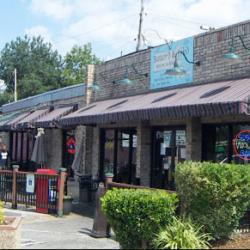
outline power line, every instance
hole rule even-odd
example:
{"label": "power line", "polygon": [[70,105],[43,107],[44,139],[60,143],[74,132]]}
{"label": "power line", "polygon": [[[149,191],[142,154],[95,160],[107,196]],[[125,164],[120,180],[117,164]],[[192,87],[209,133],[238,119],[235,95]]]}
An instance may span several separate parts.
{"label": "power line", "polygon": [[115,21],[111,23],[105,24],[101,26],[99,26],[93,29],[87,31],[83,33],[79,33],[78,35],[74,36],[63,36],[67,38],[63,39],[62,39],[56,42],[56,41],[52,44],[59,44],[63,42],[69,40],[67,39],[72,39],[80,37],[84,35],[89,34],[96,31],[103,29],[105,27],[113,25],[118,23],[119,22],[129,18],[136,15],[137,14],[133,14],[128,16],[121,18],[123,19],[118,19]]}

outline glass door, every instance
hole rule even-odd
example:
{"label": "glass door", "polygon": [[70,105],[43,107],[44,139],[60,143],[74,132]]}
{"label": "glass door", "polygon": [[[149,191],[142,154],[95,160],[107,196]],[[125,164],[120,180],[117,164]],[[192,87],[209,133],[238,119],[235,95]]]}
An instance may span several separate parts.
{"label": "glass door", "polygon": [[186,133],[185,129],[155,129],[153,132],[152,158],[151,179],[151,187],[155,188],[174,189],[174,172],[176,164],[185,160],[186,158]]}
{"label": "glass door", "polygon": [[114,175],[114,181],[124,183],[133,184],[137,184],[136,173],[136,156],[137,140],[136,129],[108,129],[102,130],[101,143],[101,171],[100,175],[102,180],[104,180],[104,174],[111,171]]}

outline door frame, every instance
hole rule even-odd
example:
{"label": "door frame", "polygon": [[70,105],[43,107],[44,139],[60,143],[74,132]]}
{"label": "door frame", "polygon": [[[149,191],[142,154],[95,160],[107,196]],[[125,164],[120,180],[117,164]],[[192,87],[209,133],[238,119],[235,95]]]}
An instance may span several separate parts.
{"label": "door frame", "polygon": [[122,127],[118,128],[101,128],[100,131],[100,154],[99,177],[100,181],[105,181],[104,171],[104,167],[105,147],[105,132],[108,130],[113,130],[114,132],[114,144],[113,153],[114,157],[113,162],[114,160],[114,166],[113,170],[114,174],[114,180],[116,180],[117,176],[117,170],[118,150],[118,133],[124,131],[129,131],[129,160],[128,158],[129,166],[129,181],[131,184],[132,180],[132,170],[133,142],[133,134],[137,135],[137,131],[136,127]]}
{"label": "door frame", "polygon": [[[150,187],[153,187],[153,176],[155,164],[156,164],[154,160],[156,156],[156,154],[155,149],[156,151],[155,142],[155,135],[157,131],[162,131],[171,130],[173,139],[171,141],[171,163],[170,167],[171,171],[175,172],[175,157],[176,151],[175,153],[176,143],[176,130],[185,130],[187,135],[186,125],[174,125],[170,126],[155,126],[151,128],[151,151],[150,178]],[[167,185],[170,186],[171,189],[174,189],[174,182]],[[166,173],[163,174],[166,175]],[[160,187],[163,188],[165,187]]]}

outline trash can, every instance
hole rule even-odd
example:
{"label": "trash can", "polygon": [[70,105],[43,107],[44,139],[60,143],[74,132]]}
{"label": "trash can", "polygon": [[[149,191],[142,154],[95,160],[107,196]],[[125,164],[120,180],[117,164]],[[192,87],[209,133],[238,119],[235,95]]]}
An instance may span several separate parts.
{"label": "trash can", "polygon": [[79,185],[80,201],[83,202],[92,202],[93,200],[93,192],[97,190],[98,186],[94,184],[97,182],[94,179],[93,181],[92,175],[84,175],[79,178]]}
{"label": "trash can", "polygon": [[50,212],[49,209],[49,204],[57,202],[56,201],[56,196],[57,184],[55,180],[49,178],[49,175],[55,175],[57,174],[56,170],[50,169],[39,169],[35,172],[39,175],[36,175],[36,211],[39,213],[43,213],[47,214]]}

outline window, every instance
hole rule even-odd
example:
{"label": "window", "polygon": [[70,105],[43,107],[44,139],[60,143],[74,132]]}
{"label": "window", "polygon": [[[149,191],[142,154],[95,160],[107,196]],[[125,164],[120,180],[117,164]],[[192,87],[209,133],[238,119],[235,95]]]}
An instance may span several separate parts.
{"label": "window", "polygon": [[24,165],[28,163],[30,160],[32,154],[34,142],[35,139],[33,134],[29,132],[12,132],[11,151],[11,160],[12,162],[16,162],[19,164],[21,164],[21,168],[22,168],[22,164]]}
{"label": "window", "polygon": [[231,162],[235,163],[240,164],[250,163],[250,125],[246,124],[247,125],[241,124],[229,124],[227,125],[204,125],[202,129],[202,159],[206,161],[211,161],[221,163]]}

